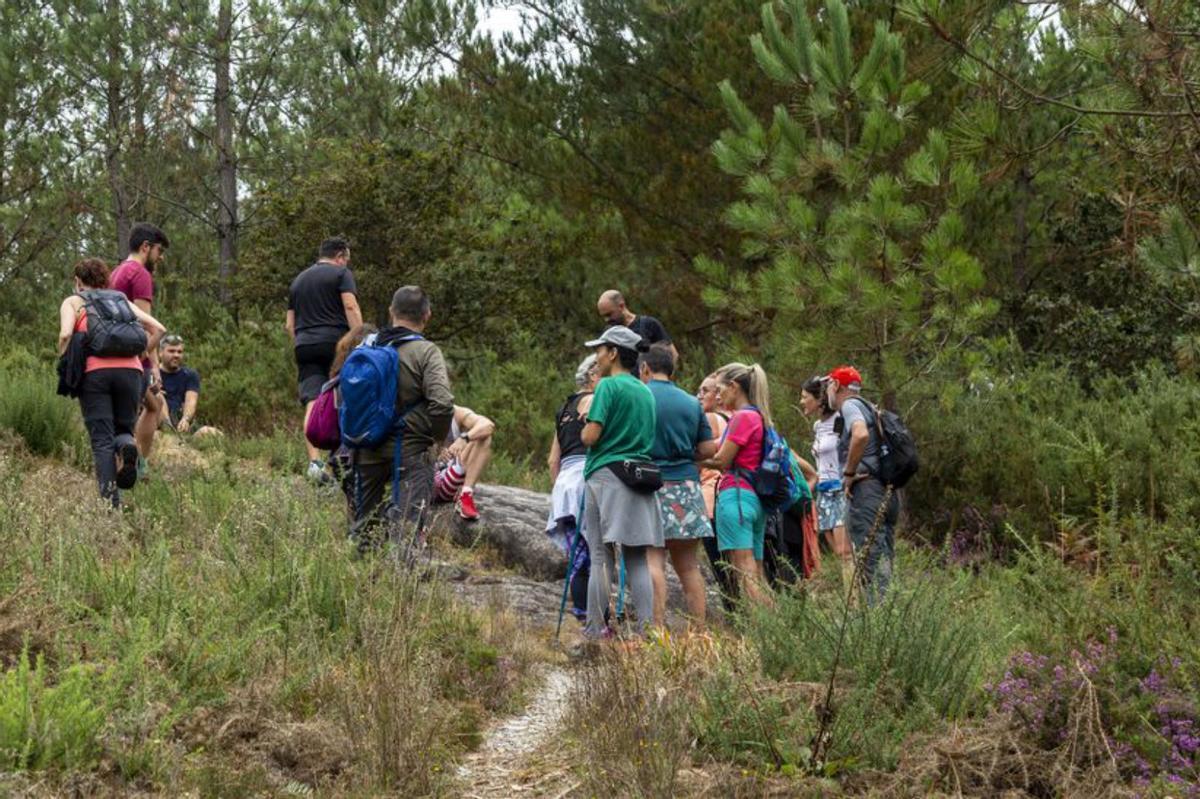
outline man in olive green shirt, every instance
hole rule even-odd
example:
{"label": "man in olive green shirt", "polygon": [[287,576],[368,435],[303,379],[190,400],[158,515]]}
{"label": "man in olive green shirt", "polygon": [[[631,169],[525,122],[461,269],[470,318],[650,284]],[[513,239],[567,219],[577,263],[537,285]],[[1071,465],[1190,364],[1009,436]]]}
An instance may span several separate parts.
{"label": "man in olive green shirt", "polygon": [[410,408],[405,418],[406,425],[401,440],[402,471],[400,479],[400,507],[393,507],[385,491],[392,479],[395,438],[391,438],[376,449],[356,452],[360,482],[350,534],[362,551],[375,544],[373,532],[382,521],[387,520],[388,537],[395,540],[404,536],[406,527],[421,544],[433,496],[434,448],[446,439],[453,419],[454,400],[443,355],[434,343],[413,335],[422,333],[432,315],[429,296],[419,287],[407,286],[397,290],[390,306],[391,325],[378,332],[375,344],[398,346],[399,368],[397,408]]}

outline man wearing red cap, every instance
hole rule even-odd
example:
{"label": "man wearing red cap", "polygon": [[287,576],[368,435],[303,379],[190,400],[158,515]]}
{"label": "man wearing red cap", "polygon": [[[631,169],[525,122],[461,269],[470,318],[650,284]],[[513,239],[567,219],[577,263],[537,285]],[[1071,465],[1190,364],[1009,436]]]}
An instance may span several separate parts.
{"label": "man wearing red cap", "polygon": [[[850,366],[840,366],[829,373],[829,389],[830,405],[839,411],[843,422],[839,444],[839,456],[842,464],[843,484],[848,503],[846,525],[856,552],[861,553],[867,545],[881,505],[888,496],[887,488],[878,477],[880,462],[880,447],[875,408],[860,396],[862,378],[858,370]],[[888,503],[868,551],[862,556],[860,579],[866,588],[868,604],[874,605],[883,598],[891,579],[894,555],[894,527],[899,514],[899,497],[893,493],[888,499]]]}

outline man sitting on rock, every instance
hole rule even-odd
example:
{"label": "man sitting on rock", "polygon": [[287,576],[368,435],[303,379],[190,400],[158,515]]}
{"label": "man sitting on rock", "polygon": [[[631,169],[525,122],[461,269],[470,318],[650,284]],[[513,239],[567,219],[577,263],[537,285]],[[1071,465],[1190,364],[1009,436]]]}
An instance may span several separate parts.
{"label": "man sitting on rock", "polygon": [[440,461],[434,484],[434,497],[436,502],[445,503],[456,502],[456,509],[460,517],[469,522],[479,518],[473,495],[475,486],[491,457],[492,439],[495,429],[493,421],[465,407],[455,405],[453,420]]}
{"label": "man sitting on rock", "polygon": [[195,425],[200,387],[200,376],[194,369],[184,366],[184,343],[182,337],[176,334],[164,336],[160,344],[159,358],[162,380],[162,386],[166,399],[170,425],[181,434],[191,432],[198,436],[220,433],[215,427]]}

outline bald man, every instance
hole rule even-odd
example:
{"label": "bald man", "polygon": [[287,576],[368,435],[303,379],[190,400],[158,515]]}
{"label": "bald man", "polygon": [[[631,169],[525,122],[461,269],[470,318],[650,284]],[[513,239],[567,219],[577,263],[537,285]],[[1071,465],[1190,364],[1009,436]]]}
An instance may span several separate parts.
{"label": "bald man", "polygon": [[673,357],[678,359],[678,353],[666,329],[658,319],[650,316],[636,314],[629,310],[622,294],[616,290],[608,290],[601,295],[597,304],[597,310],[608,326],[623,325],[639,335],[649,344],[661,343],[669,347]]}

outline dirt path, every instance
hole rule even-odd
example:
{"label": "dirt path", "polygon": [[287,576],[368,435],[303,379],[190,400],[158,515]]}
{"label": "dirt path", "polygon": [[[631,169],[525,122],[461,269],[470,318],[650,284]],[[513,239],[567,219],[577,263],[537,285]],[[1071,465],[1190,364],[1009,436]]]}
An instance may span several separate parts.
{"label": "dirt path", "polygon": [[569,701],[572,679],[571,672],[558,666],[546,665],[540,673],[540,683],[524,711],[518,715],[499,720],[485,733],[482,743],[459,767],[458,774],[462,784],[463,796],[469,799],[498,799],[502,797],[565,797],[573,788],[569,772],[554,765],[554,739],[561,727]]}

